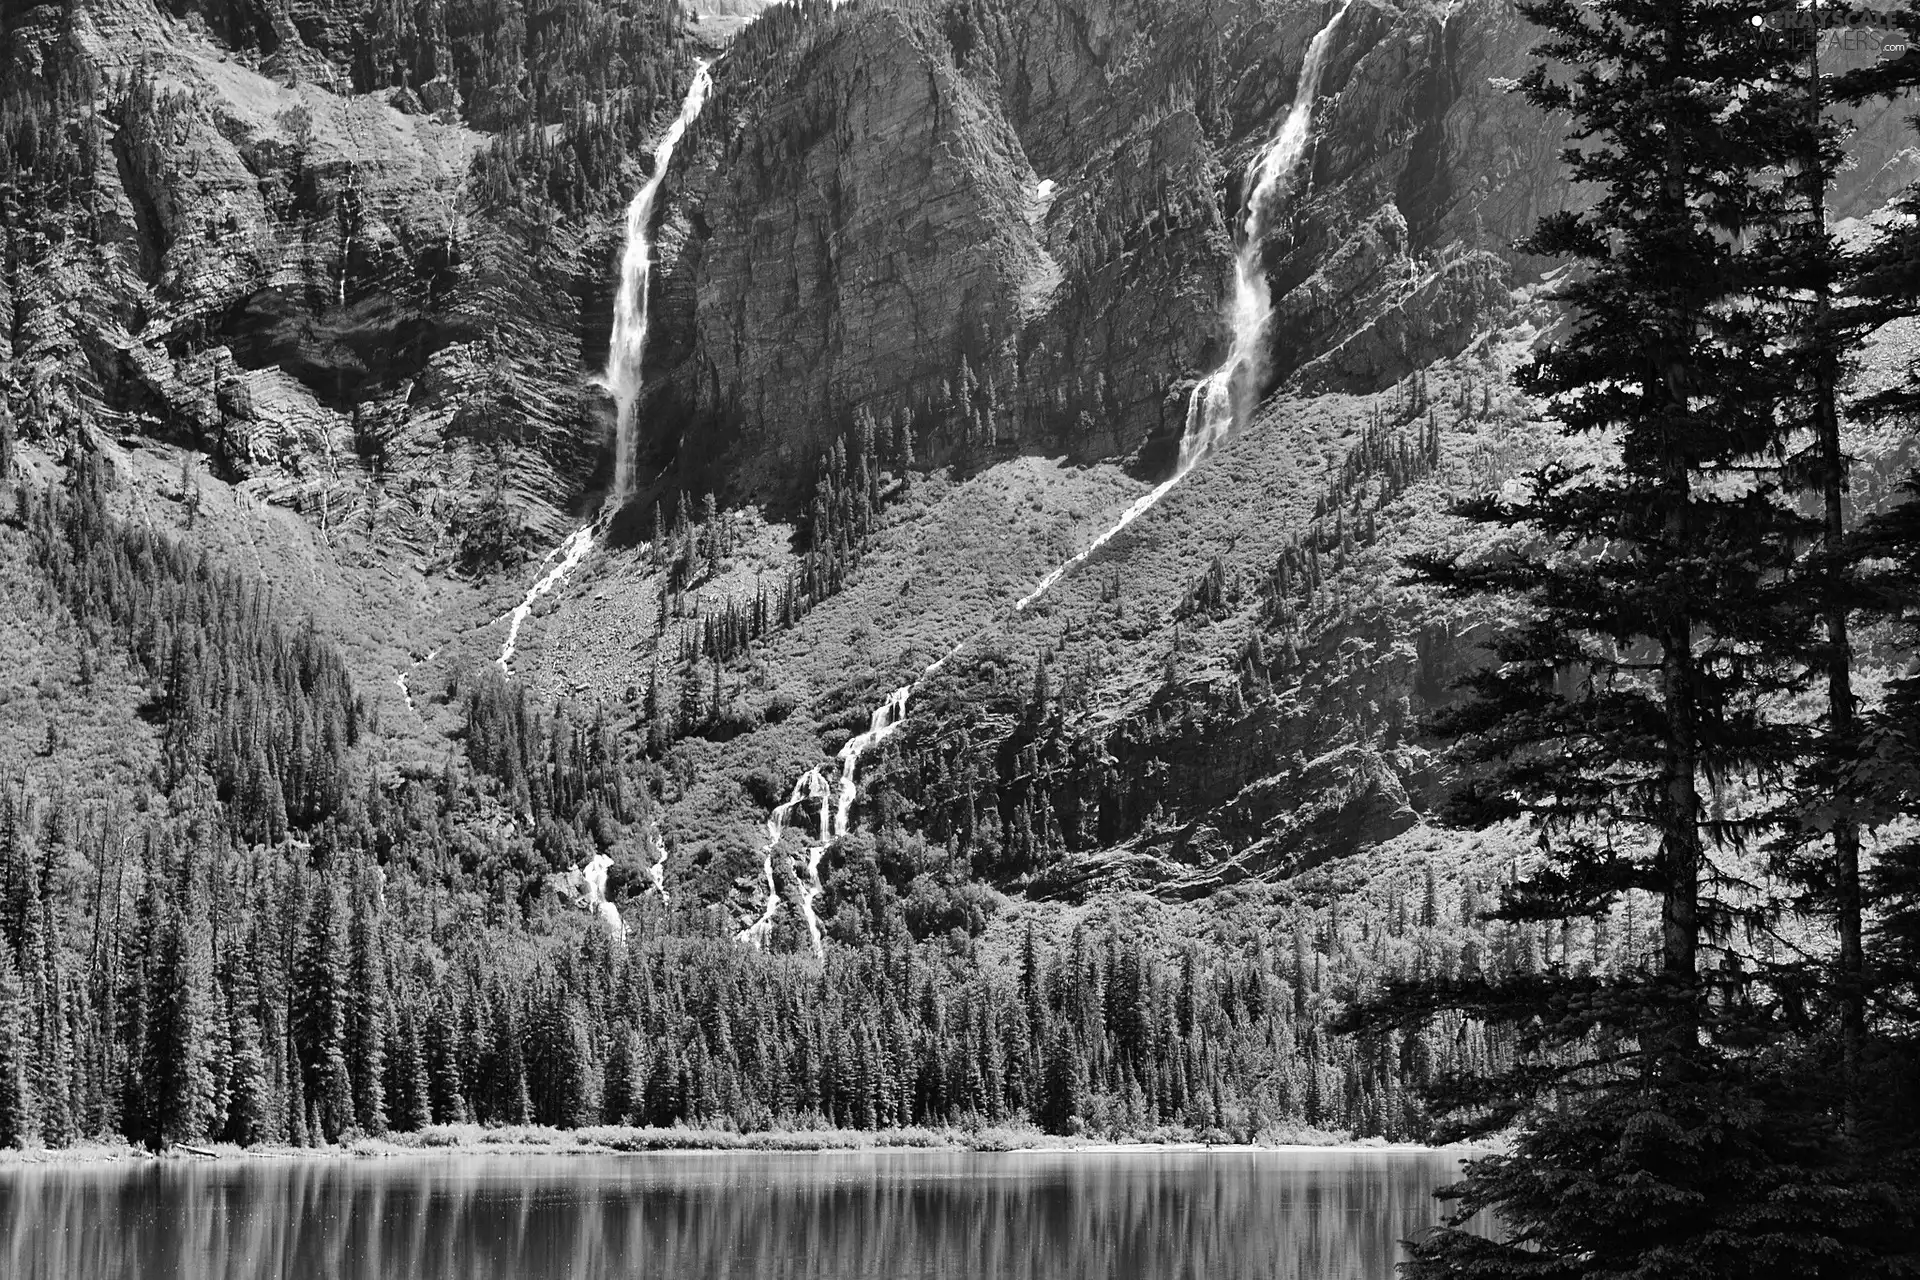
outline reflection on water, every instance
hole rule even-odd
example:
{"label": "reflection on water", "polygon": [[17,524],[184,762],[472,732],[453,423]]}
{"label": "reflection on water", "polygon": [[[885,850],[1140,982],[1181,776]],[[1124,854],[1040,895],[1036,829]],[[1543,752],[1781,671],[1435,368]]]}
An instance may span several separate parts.
{"label": "reflection on water", "polygon": [[1366,1153],[945,1153],[659,1154],[612,1157],[502,1156],[31,1168],[0,1171],[0,1275],[13,1280],[66,1280],[113,1276],[215,1280],[292,1277],[490,1280],[495,1277],[886,1278],[1268,1277],[1274,1280],[1390,1280],[1400,1241],[1437,1219],[1432,1191],[1455,1177],[1455,1160],[1438,1154]]}

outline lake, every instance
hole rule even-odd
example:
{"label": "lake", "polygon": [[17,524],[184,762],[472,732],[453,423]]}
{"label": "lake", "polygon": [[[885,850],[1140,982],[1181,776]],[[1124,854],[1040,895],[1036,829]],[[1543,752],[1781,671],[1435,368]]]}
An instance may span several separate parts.
{"label": "lake", "polygon": [[443,1155],[381,1159],[27,1166],[0,1170],[0,1273],[10,1280],[320,1278],[328,1280],[643,1277],[842,1280],[1141,1277],[1390,1280],[1402,1240],[1438,1219],[1432,1192],[1457,1174],[1454,1155],[1411,1152],[946,1152],[682,1153],[621,1156]]}

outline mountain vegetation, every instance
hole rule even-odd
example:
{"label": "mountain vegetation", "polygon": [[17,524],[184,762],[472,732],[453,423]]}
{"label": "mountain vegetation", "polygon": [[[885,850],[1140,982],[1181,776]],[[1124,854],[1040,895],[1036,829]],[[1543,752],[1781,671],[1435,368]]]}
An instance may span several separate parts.
{"label": "mountain vegetation", "polygon": [[[1913,56],[1821,66],[1820,29],[1864,22],[1850,6],[1753,0],[1531,0],[1522,10],[1355,1],[1293,202],[1258,261],[1275,294],[1273,393],[1240,433],[1049,592],[1015,603],[1168,475],[1195,381],[1222,353],[1213,319],[1245,161],[1275,121],[1323,6],[1204,0],[783,4],[741,31],[673,161],[659,222],[638,493],[565,584],[536,597],[509,668],[494,620],[527,589],[526,550],[592,508],[606,453],[597,367],[620,216],[711,37],[675,3],[245,4],[195,0],[148,14],[153,56],[114,63],[80,1],[0,14],[0,358],[0,1143],[308,1146],[475,1126],[676,1126],[682,1133],[921,1128],[1211,1140],[1501,1138],[1453,1193],[1458,1219],[1414,1248],[1413,1277],[1910,1275],[1920,1231],[1920,686],[1912,672],[1920,539],[1911,348],[1919,206],[1884,125],[1917,76]],[[851,823],[808,870],[825,800],[766,818],[909,683],[907,720],[862,760]],[[1572,124],[1567,155],[1532,153],[1546,120]],[[1920,39],[1910,4],[1873,20]]]}
{"label": "mountain vegetation", "polygon": [[[171,538],[111,516],[100,464],[85,460],[63,490],[17,488],[3,540],[17,601],[34,601],[51,653],[72,654],[72,670],[41,674],[41,688],[124,698],[154,736],[145,768],[117,781],[86,776],[99,744],[49,742],[68,762],[56,787],[11,785],[0,798],[6,968],[0,970],[0,1116],[7,1142],[56,1145],[115,1132],[155,1147],[209,1141],[306,1144],[458,1123],[890,1127],[1034,1122],[1057,1132],[1208,1134],[1245,1141],[1276,1132],[1352,1131],[1405,1139],[1427,1131],[1420,1091],[1449,1069],[1505,1057],[1504,1041],[1464,1022],[1439,1033],[1334,1039],[1325,1027],[1344,990],[1384,974],[1541,967],[1550,943],[1538,930],[1513,930],[1492,946],[1474,922],[1492,884],[1470,883],[1456,902],[1432,875],[1399,878],[1381,900],[1295,900],[1282,930],[1175,943],[1090,918],[1044,941],[1034,923],[983,944],[988,918],[1006,906],[941,845],[886,821],[848,842],[825,915],[837,947],[826,965],[742,950],[708,915],[650,917],[650,940],[622,944],[555,902],[547,879],[601,851],[628,849],[668,784],[657,762],[629,752],[603,711],[542,713],[491,667],[466,682],[464,751],[437,770],[394,775],[371,748],[373,729],[337,651],[307,625],[288,628],[258,587]],[[1585,939],[1588,963],[1630,964],[1632,924]],[[626,863],[609,888],[637,894],[642,869]]]}

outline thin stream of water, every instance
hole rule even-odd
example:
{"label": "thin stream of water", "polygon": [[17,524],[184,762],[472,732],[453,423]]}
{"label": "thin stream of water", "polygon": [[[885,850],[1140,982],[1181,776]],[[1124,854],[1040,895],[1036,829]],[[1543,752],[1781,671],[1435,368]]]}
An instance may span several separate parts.
{"label": "thin stream of water", "polygon": [[[1129,505],[1117,520],[1082,550],[1049,572],[1012,610],[1022,613],[1180,484],[1224,437],[1247,421],[1262,394],[1267,376],[1266,333],[1274,309],[1262,257],[1264,242],[1311,139],[1315,107],[1334,38],[1352,0],[1345,0],[1308,45],[1290,110],[1273,138],[1257,153],[1247,172],[1247,202],[1237,238],[1233,291],[1229,311],[1233,337],[1228,359],[1193,391],[1174,473]],[[869,731],[852,739],[840,752],[840,783],[830,823],[823,808],[821,836],[807,850],[800,905],[816,956],[825,954],[814,903],[821,890],[819,866],[828,846],[846,834],[857,789],[855,774],[860,756],[900,728],[913,690],[981,633],[977,632],[923,670],[913,683],[893,691],[873,715]],[[815,765],[800,777],[788,799],[769,818],[762,862],[767,892],[761,916],[739,932],[741,941],[764,947],[781,904],[772,863],[788,816],[817,797],[825,807],[830,789]]]}

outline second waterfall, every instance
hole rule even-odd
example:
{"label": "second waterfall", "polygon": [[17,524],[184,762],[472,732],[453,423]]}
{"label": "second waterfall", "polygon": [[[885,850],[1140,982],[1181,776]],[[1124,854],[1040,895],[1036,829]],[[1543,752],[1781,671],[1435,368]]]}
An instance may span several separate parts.
{"label": "second waterfall", "polygon": [[[1263,244],[1311,139],[1314,112],[1333,41],[1352,0],[1345,0],[1308,45],[1289,112],[1274,136],[1255,155],[1245,180],[1246,207],[1238,229],[1230,310],[1232,343],[1227,360],[1193,391],[1175,472],[1128,507],[1115,523],[1074,556],[1055,568],[1013,607],[1020,613],[1177,486],[1224,436],[1251,417],[1270,372],[1266,355],[1267,329],[1274,309],[1262,259]],[[837,792],[816,765],[798,779],[787,801],[770,814],[762,859],[766,894],[762,915],[740,932],[740,940],[765,946],[781,904],[773,860],[791,815],[809,802],[820,804],[819,837],[809,845],[799,899],[814,951],[823,955],[823,942],[813,902],[820,892],[819,865],[828,847],[849,830],[852,806],[858,794],[855,773],[861,755],[899,729],[917,682],[896,690],[873,713],[869,730],[851,739],[840,753],[840,784]],[[920,680],[942,666],[957,649],[927,667]]]}
{"label": "second waterfall", "polygon": [[1246,207],[1236,240],[1233,289],[1229,310],[1232,338],[1228,359],[1193,390],[1174,473],[1129,506],[1114,523],[1077,554],[1051,572],[1014,606],[1021,612],[1163,498],[1189,474],[1219,441],[1250,418],[1270,376],[1266,333],[1274,310],[1262,256],[1264,243],[1312,136],[1313,116],[1332,43],[1352,0],[1345,0],[1307,47],[1291,107],[1278,132],[1254,157],[1245,179]]}

